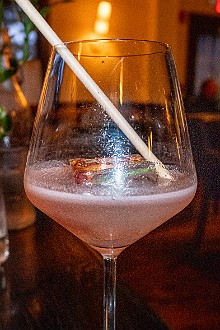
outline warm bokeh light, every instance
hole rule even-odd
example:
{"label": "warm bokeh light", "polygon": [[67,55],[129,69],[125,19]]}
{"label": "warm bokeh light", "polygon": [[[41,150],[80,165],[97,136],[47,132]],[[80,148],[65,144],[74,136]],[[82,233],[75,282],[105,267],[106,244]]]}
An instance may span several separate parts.
{"label": "warm bokeh light", "polygon": [[217,0],[216,3],[216,8],[215,6],[216,12],[216,13],[220,14],[220,0]]}
{"label": "warm bokeh light", "polygon": [[107,34],[109,30],[109,22],[104,20],[98,19],[100,20],[96,20],[94,28],[95,32],[99,34]]}
{"label": "warm bokeh light", "polygon": [[112,8],[111,3],[107,2],[100,2],[97,9],[97,16],[94,27],[94,31],[99,34],[101,35],[105,35],[108,33],[109,29],[109,22],[111,15]]}
{"label": "warm bokeh light", "polygon": [[112,9],[111,3],[103,1],[104,2],[100,2],[98,6],[97,13],[97,18],[101,18],[107,20],[110,18]]}

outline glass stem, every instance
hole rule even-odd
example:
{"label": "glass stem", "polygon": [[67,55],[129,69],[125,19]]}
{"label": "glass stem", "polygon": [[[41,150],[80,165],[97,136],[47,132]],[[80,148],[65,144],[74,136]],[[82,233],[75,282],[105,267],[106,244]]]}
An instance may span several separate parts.
{"label": "glass stem", "polygon": [[104,314],[104,321],[103,330],[115,330],[116,298],[116,265],[117,257],[115,256],[104,255],[103,257],[104,265],[104,294],[103,298]]}

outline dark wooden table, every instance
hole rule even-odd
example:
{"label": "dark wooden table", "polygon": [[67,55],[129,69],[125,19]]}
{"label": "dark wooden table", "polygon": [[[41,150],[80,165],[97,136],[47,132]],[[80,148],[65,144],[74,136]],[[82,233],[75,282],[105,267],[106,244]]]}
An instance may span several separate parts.
{"label": "dark wooden table", "polygon": [[[10,232],[9,236],[10,242],[10,256],[1,269],[0,316],[0,329],[20,330],[31,329],[64,329],[95,330],[102,329],[102,301],[103,279],[102,258],[95,252],[56,223],[41,213],[37,211],[37,220],[35,224],[23,230]],[[167,329],[166,325],[162,323],[158,316],[145,305],[140,299],[136,293],[131,291],[125,284],[118,281],[117,286],[117,329],[124,330],[135,329],[133,330],[144,329],[148,330]]]}

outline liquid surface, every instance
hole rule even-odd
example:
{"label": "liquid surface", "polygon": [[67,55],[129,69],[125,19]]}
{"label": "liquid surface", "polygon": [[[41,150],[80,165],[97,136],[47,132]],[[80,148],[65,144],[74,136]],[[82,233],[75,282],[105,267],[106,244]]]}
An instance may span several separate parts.
{"label": "liquid surface", "polygon": [[[109,168],[103,172],[87,170],[77,171],[69,163],[53,162],[46,162],[41,164],[27,168],[25,176],[25,188],[28,196],[33,204],[49,216],[62,225],[78,237],[94,247],[109,249],[126,247],[148,233],[173,216],[189,204],[196,192],[196,179],[179,173],[173,167],[172,171],[173,181],[161,179],[151,171],[142,171],[136,166],[125,170],[124,165],[113,170]],[[127,174],[135,169],[131,176]]]}

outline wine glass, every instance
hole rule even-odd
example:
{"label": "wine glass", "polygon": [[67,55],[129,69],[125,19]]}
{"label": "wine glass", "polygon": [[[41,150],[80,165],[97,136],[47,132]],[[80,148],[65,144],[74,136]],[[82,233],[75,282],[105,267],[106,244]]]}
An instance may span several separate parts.
{"label": "wine glass", "polygon": [[66,46],[108,98],[127,124],[127,129],[112,117],[92,95],[67,65],[58,53],[60,44],[53,48],[49,62],[34,127],[25,174],[25,189],[30,200],[38,208],[100,253],[104,261],[104,329],[115,329],[116,275],[116,258],[127,247],[172,217],[189,204],[195,194],[197,182],[179,84],[170,47],[164,43],[150,41],[109,39],[110,40],[91,40],[66,43]]}

